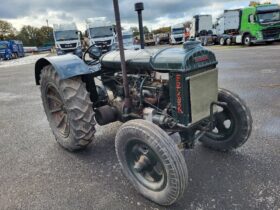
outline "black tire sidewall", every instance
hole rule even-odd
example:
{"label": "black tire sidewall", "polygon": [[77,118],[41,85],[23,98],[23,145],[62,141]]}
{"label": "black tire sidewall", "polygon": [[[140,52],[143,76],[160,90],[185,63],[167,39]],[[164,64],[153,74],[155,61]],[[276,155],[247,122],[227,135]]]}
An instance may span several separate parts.
{"label": "black tire sidewall", "polygon": [[226,151],[234,149],[239,147],[245,143],[249,137],[251,132],[252,120],[250,111],[247,107],[244,101],[242,100],[236,95],[225,89],[220,89],[218,96],[218,102],[227,102],[227,109],[231,112],[235,125],[234,131],[231,136],[224,140],[220,141],[210,138],[207,134],[203,136],[200,140],[204,146],[217,150],[222,151]]}
{"label": "black tire sidewall", "polygon": [[[75,126],[78,122],[75,119],[75,109],[71,110],[70,107],[73,103],[72,99],[67,100],[62,87],[64,85],[60,84],[66,81],[61,81],[58,75],[55,71],[52,66],[47,66],[42,70],[40,83],[41,87],[41,95],[44,109],[52,131],[59,145],[68,150],[71,151],[79,150],[85,148],[92,140],[93,135],[87,139],[79,138],[77,140],[77,132],[79,132]],[[67,115],[69,126],[69,135],[66,137],[61,134],[58,130],[54,121],[52,118],[47,101],[46,92],[48,85],[50,85],[55,88],[61,99],[62,100],[67,113]],[[92,127],[90,133],[95,132],[94,125],[90,124],[86,125]]]}
{"label": "black tire sidewall", "polygon": [[221,37],[219,42],[221,46],[225,45],[225,40],[222,36],[222,39]]}
{"label": "black tire sidewall", "polygon": [[[116,137],[116,150],[119,161],[122,167],[123,171],[126,176],[138,191],[148,199],[161,205],[170,205],[182,196],[182,192],[176,191],[177,195],[175,195],[176,199],[170,197],[174,191],[174,187],[181,185],[179,184],[180,180],[175,180],[178,182],[174,184],[174,177],[183,178],[175,169],[171,164],[179,164],[187,171],[186,164],[183,157],[181,153],[174,142],[164,131],[159,128],[162,133],[157,135],[158,129],[155,130],[155,124],[145,121],[149,127],[154,130],[150,132],[146,132],[150,129],[144,130],[145,128],[138,124],[138,126],[131,125],[131,126],[124,124],[120,129]],[[155,191],[151,190],[140,183],[135,176],[131,171],[128,165],[126,158],[126,148],[130,141],[136,137],[141,138],[142,142],[148,145],[153,151],[161,160],[165,170],[166,174],[166,184],[164,188],[159,191]],[[187,182],[187,174],[185,176],[183,181]],[[169,142],[169,144],[163,144],[162,141]],[[165,152],[160,153],[159,150],[160,149]],[[179,156],[179,159],[173,158]],[[159,144],[161,146],[159,149]],[[166,161],[168,158],[168,162]]]}
{"label": "black tire sidewall", "polygon": [[[243,42],[245,46],[251,46],[252,42],[251,44],[251,35],[248,34],[244,36],[244,41]],[[249,40],[250,41],[246,42],[247,38]]]}
{"label": "black tire sidewall", "polygon": [[49,77],[44,77],[42,78],[41,79],[41,89],[43,104],[51,129],[53,132],[56,138],[56,139],[61,146],[65,148],[69,148],[76,144],[76,143],[74,140],[72,132],[72,129],[70,129],[69,134],[67,137],[62,136],[60,132],[57,129],[55,123],[52,118],[49,108],[47,104],[48,103],[47,100],[46,93],[48,85],[50,85],[56,89],[60,96],[64,104],[67,111],[68,118],[68,120],[70,116],[69,114],[69,110],[67,107],[66,101],[64,100],[63,93],[56,81],[53,80]]}

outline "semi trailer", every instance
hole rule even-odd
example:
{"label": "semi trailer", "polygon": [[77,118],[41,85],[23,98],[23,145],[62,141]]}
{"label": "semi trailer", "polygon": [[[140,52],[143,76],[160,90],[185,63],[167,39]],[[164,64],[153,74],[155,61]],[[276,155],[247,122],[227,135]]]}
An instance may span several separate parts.
{"label": "semi trailer", "polygon": [[264,4],[260,5],[252,6],[241,9],[229,10],[225,10],[222,16],[217,19],[217,23],[215,25],[220,45],[230,44],[234,43],[243,44],[247,46],[256,43],[271,43],[280,40],[280,9],[279,5],[275,4]]}
{"label": "semi trailer", "polygon": [[212,15],[195,15],[192,20],[191,24],[190,37],[193,38],[194,38],[207,35],[211,35],[213,34],[213,30]]}
{"label": "semi trailer", "polygon": [[215,28],[213,27],[212,16],[213,15],[195,15],[192,20],[191,24],[190,35],[189,35],[191,39],[196,39],[201,41],[203,45],[216,44],[218,39],[217,37]]}
{"label": "semi trailer", "polygon": [[55,46],[57,54],[58,55],[62,55],[70,53],[74,54],[81,58],[82,56],[82,48],[81,43],[80,34],[75,23],[68,23],[66,24],[54,24],[53,27],[53,35],[55,42]]}

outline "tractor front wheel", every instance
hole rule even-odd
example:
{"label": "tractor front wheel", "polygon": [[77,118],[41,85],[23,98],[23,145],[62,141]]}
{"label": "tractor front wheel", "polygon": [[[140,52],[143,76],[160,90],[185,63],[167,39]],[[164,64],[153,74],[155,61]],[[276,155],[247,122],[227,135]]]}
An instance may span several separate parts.
{"label": "tractor front wheel", "polygon": [[58,143],[64,148],[70,151],[73,151],[85,148],[93,139],[95,131],[95,123],[94,114],[91,101],[85,85],[82,81],[80,77],[77,77],[69,79],[61,80],[59,76],[52,66],[48,65],[42,69],[40,82],[41,88],[41,95],[45,112],[51,128]]}
{"label": "tractor front wheel", "polygon": [[204,146],[215,150],[222,151],[228,151],[239,147],[243,145],[248,139],[251,133],[252,127],[252,119],[250,111],[243,100],[239,98],[236,94],[224,89],[219,89],[218,97],[218,101],[228,104],[222,107],[218,107],[218,111],[214,114],[214,126],[212,131],[206,133],[200,140]]}
{"label": "tractor front wheel", "polygon": [[183,194],[186,187],[188,178],[187,173],[187,167],[183,156],[175,143],[168,134],[156,125],[150,122],[143,120],[132,120],[122,125],[116,136],[116,146],[115,146],[118,159],[124,173],[134,186],[143,196],[156,203],[162,205],[170,205],[178,200]]}

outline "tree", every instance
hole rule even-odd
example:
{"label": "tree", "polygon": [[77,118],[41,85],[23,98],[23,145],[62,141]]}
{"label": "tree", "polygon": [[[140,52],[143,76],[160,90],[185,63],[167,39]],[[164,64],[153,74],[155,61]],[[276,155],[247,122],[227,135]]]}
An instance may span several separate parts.
{"label": "tree", "polygon": [[33,27],[29,25],[25,26],[23,26],[19,33],[17,37],[22,41],[24,45],[29,46],[41,46],[43,43],[42,37],[43,37],[42,33],[39,28]]}
{"label": "tree", "polygon": [[16,33],[16,29],[12,26],[12,24],[6,21],[2,20],[0,20],[0,40],[11,39],[15,38]]}
{"label": "tree", "polygon": [[129,29],[133,32],[133,36],[138,36],[139,34],[139,32],[138,27],[132,27]]}
{"label": "tree", "polygon": [[44,26],[43,26],[39,29],[39,33],[38,33],[41,40],[44,45],[52,45],[54,43],[53,34],[53,29],[52,27]]}
{"label": "tree", "polygon": [[166,33],[170,33],[171,29],[171,27],[162,27],[157,29],[156,29],[151,32],[155,34]]}
{"label": "tree", "polygon": [[149,30],[147,26],[144,26],[143,29],[144,34],[150,33],[149,32]]}
{"label": "tree", "polygon": [[189,28],[190,30],[192,23],[191,21],[187,21],[183,24],[184,26],[184,28]]}

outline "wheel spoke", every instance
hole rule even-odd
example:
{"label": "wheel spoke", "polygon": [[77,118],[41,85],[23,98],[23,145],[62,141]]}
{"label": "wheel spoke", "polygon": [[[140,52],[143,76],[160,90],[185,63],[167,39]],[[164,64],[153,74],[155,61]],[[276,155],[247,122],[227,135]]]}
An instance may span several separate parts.
{"label": "wheel spoke", "polygon": [[61,100],[57,97],[54,95],[52,95],[48,94],[47,97],[48,98],[56,102],[61,105],[63,104]]}
{"label": "wheel spoke", "polygon": [[62,132],[65,133],[66,133],[66,132],[68,129],[67,119],[67,115],[65,115],[65,120],[63,121],[65,121],[63,129],[62,127]]}
{"label": "wheel spoke", "polygon": [[49,111],[52,113],[56,113],[62,111],[62,107],[60,106],[55,108],[54,108]]}
{"label": "wheel spoke", "polygon": [[154,167],[149,173],[152,178],[153,178],[155,182],[159,181],[162,177],[162,176]]}
{"label": "wheel spoke", "polygon": [[66,117],[65,113],[60,119],[57,125],[57,129],[58,128],[62,127],[60,126],[64,124],[62,123],[65,122]]}

